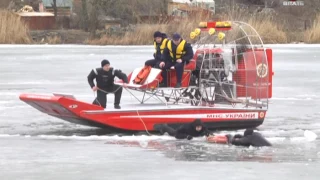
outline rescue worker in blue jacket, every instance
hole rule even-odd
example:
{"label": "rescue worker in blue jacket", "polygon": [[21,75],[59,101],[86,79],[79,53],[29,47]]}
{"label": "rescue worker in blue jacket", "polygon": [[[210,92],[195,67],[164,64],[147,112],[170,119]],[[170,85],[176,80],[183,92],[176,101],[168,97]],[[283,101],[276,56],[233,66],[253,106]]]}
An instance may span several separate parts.
{"label": "rescue worker in blue jacket", "polygon": [[157,68],[159,68],[159,65],[161,61],[161,58],[163,51],[167,46],[168,40],[166,34],[159,31],[156,31],[154,34],[154,43],[155,53],[153,54],[154,58],[155,59],[148,60],[145,62],[145,66],[149,66]]}
{"label": "rescue worker in blue jacket", "polygon": [[259,133],[254,131],[253,129],[246,129],[243,135],[239,134],[237,134],[232,137],[232,135],[226,135],[230,144],[237,146],[243,146],[247,147],[251,146],[256,147],[268,146],[272,146],[272,144]]}
{"label": "rescue worker in blue jacket", "polygon": [[175,88],[180,88],[181,87],[183,71],[184,71],[184,65],[189,63],[189,61],[193,58],[194,54],[191,44],[182,39],[179,33],[174,33],[171,41],[170,39],[167,46],[168,47],[164,49],[161,60],[162,60],[160,64],[159,65],[162,70],[163,84],[160,86],[167,86],[167,69],[172,69],[173,67],[176,71],[177,81]]}
{"label": "rescue worker in blue jacket", "polygon": [[[121,70],[114,69],[110,66],[110,62],[107,60],[102,60],[101,64],[101,68],[96,68],[91,71],[87,78],[89,84],[93,91],[97,91],[97,96],[95,100],[94,99],[93,104],[98,105],[104,108],[106,108],[107,99],[106,95],[109,93],[114,93],[115,97],[114,102],[114,108],[117,109],[121,109],[120,105],[120,102],[122,94],[122,87],[114,84],[114,78],[117,77],[122,80],[123,80],[124,84],[125,87],[128,82],[128,79],[126,74],[121,72]],[[95,86],[94,82],[95,78],[97,83]]]}

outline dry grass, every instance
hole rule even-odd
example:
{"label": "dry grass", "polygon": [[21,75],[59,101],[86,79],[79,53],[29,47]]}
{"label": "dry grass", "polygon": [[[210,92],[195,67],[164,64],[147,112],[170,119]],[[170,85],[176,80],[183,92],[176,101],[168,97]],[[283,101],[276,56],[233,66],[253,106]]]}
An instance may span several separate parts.
{"label": "dry grass", "polygon": [[61,37],[59,36],[50,36],[45,38],[47,39],[43,42],[50,44],[61,44],[62,42]]}
{"label": "dry grass", "polygon": [[306,30],[304,34],[304,38],[306,43],[319,43],[320,41],[320,15],[318,15],[314,21],[313,25],[310,29]]}
{"label": "dry grass", "polygon": [[248,20],[248,24],[249,24],[254,27],[261,37],[264,43],[272,44],[275,43],[287,43],[287,36],[282,27],[273,21],[271,17],[252,17]]}
{"label": "dry grass", "polygon": [[[205,21],[209,19],[205,17],[203,18],[195,18],[190,19],[186,20],[182,20],[178,22],[174,22],[166,24],[138,24],[135,31],[125,33],[122,37],[110,35],[104,35],[99,39],[89,40],[85,43],[91,44],[108,45],[150,45],[153,41],[153,33],[158,30],[165,32],[169,36],[175,32],[180,33],[184,39],[186,39],[190,41],[189,36],[190,32],[194,30],[198,25],[200,21]],[[247,23],[254,27],[262,38],[264,43],[287,43],[288,41],[287,36],[282,27],[274,21],[271,15],[261,14],[249,14],[245,9],[237,8],[232,9],[234,10],[229,10],[227,14],[223,14],[218,17],[215,17],[215,19],[224,20],[238,21],[242,21]]]}
{"label": "dry grass", "polygon": [[99,39],[87,40],[87,43],[90,44],[106,45],[110,44],[115,45],[139,45],[150,44],[152,41],[152,33],[155,31],[160,30],[164,31],[166,30],[168,25],[164,25],[158,24],[157,25],[139,24],[135,29],[135,31],[131,32],[127,32],[121,37],[117,35],[113,35],[107,36],[109,35],[104,35]]}
{"label": "dry grass", "polygon": [[221,16],[223,20],[240,21],[242,21],[251,25],[258,33],[261,37],[264,43],[287,43],[288,41],[286,32],[285,32],[283,27],[277,22],[277,19],[275,14],[265,13],[250,13],[249,9],[242,8],[238,6],[233,7],[233,8],[226,11],[227,13]]}
{"label": "dry grass", "polygon": [[28,33],[28,29],[26,25],[22,22],[19,16],[11,12],[3,10],[0,10],[0,43],[3,44],[28,44],[32,42],[32,41]]}
{"label": "dry grass", "polygon": [[[67,41],[59,36],[50,36],[44,37],[44,41],[39,43],[59,44],[62,43],[73,43],[75,40],[78,43],[94,44],[99,45],[151,45],[153,42],[153,33],[158,30],[166,33],[170,37],[175,32],[180,33],[186,40],[191,41],[189,37],[190,32],[194,30],[198,26],[199,22],[208,20],[208,17],[194,17],[188,20],[184,19],[166,24],[137,24],[135,30],[130,32],[125,32],[123,36],[115,35],[105,35],[98,39],[88,40],[84,41],[85,37],[79,40],[79,33],[74,37],[74,33],[69,30],[67,32]],[[275,15],[257,13],[249,14],[246,9],[234,8],[233,10],[225,11],[228,13],[213,17],[215,21],[217,19],[222,20],[241,21],[246,22],[254,27],[260,35],[265,43],[287,43],[301,41],[308,43],[320,43],[320,15],[318,15],[314,22],[312,27],[308,30],[299,32],[295,30],[291,31],[284,31],[283,25],[277,22]],[[11,12],[3,10],[0,10],[0,44],[29,44],[33,43],[26,25],[21,20],[19,16]]]}
{"label": "dry grass", "polygon": [[286,31],[287,41],[289,43],[294,43],[305,42],[304,31]]}
{"label": "dry grass", "polygon": [[169,37],[175,32],[176,32],[180,33],[183,38],[188,39],[189,39],[189,36],[190,32],[194,30],[198,25],[200,21],[202,21],[209,20],[205,17],[201,18],[202,17],[197,17],[190,19],[186,20],[184,19],[180,21],[176,22],[173,22],[165,24],[138,24],[134,31],[130,32],[126,32],[123,37],[115,36],[117,35],[111,36],[104,35],[100,39],[88,40],[87,41],[88,44],[111,45],[109,44],[116,45],[149,45],[153,43],[153,33],[156,31],[160,31],[166,33]]}

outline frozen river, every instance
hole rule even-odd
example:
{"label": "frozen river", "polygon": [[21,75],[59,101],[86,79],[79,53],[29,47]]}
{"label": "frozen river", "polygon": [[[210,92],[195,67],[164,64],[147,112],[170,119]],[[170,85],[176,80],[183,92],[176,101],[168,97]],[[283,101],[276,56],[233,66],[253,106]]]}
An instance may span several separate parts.
{"label": "frozen river", "polygon": [[[78,99],[91,102],[94,96],[87,82],[87,76],[92,68],[99,67],[102,59],[109,59],[112,66],[128,73],[136,67],[143,65],[145,60],[152,58],[153,48],[152,46],[49,46],[0,45],[0,169],[1,179],[8,180],[22,179],[26,180],[59,179],[73,180],[92,179],[222,179],[259,179],[318,180],[320,175],[320,143],[318,139],[311,142],[306,141],[303,134],[305,130],[311,130],[320,136],[320,50],[320,45],[273,45],[274,53],[274,78],[273,95],[264,124],[259,127],[259,131],[267,137],[275,146],[259,149],[209,144],[205,143],[203,138],[197,138],[191,141],[183,140],[178,141],[169,136],[126,136],[106,135],[103,130],[72,124],[46,115],[41,113],[19,100],[18,96],[22,93],[44,93],[61,92],[74,94]],[[125,90],[121,102],[135,101]],[[108,99],[112,105],[114,95],[109,95]]]}

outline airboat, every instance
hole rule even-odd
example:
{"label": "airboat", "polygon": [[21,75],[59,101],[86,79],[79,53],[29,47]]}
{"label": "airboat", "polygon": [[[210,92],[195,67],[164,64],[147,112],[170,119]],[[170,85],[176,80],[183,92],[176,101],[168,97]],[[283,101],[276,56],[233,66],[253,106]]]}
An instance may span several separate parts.
{"label": "airboat", "polygon": [[52,95],[30,94],[21,94],[20,99],[34,108],[46,114],[72,123],[108,129],[114,132],[136,132],[140,131],[155,132],[154,126],[158,124],[167,124],[175,128],[182,124],[191,122],[196,118],[200,118],[210,130],[220,130],[253,128],[262,124],[266,116],[269,100],[272,96],[272,79],[273,75],[272,64],[272,49],[264,47],[263,41],[255,29],[248,23],[233,21],[201,22],[197,28],[189,34],[194,51],[194,58],[184,67],[183,79],[181,88],[175,88],[176,82],[176,74],[174,69],[167,70],[168,76],[168,87],[159,87],[161,79],[161,69],[152,68],[143,84],[136,84],[132,82],[143,67],[135,68],[128,76],[129,84],[125,85],[119,80],[114,83],[121,86],[137,100],[137,104],[122,104],[122,109],[105,109],[99,106],[77,100],[74,95],[58,93],[52,93]]}

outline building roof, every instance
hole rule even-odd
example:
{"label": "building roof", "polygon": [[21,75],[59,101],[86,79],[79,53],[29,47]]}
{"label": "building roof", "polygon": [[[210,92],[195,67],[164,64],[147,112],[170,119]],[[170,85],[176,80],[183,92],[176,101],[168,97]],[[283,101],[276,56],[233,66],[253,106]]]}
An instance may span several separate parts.
{"label": "building roof", "polygon": [[[71,0],[56,0],[57,7],[72,7],[73,5],[73,1]],[[53,1],[54,0],[42,0],[44,6],[47,7],[52,7]]]}
{"label": "building roof", "polygon": [[175,9],[188,12],[189,11],[205,11],[207,10],[202,8],[196,7],[189,7],[182,6],[178,7]]}
{"label": "building roof", "polygon": [[207,10],[205,9],[200,7],[192,6],[188,5],[190,4],[178,4],[180,3],[176,4],[174,2],[174,5],[177,5],[176,8],[177,9],[184,11],[198,11]]}
{"label": "building roof", "polygon": [[27,16],[31,17],[32,16],[43,16],[41,17],[48,16],[54,16],[54,14],[53,13],[45,12],[23,12],[19,13],[16,13],[20,16],[27,17]]}

